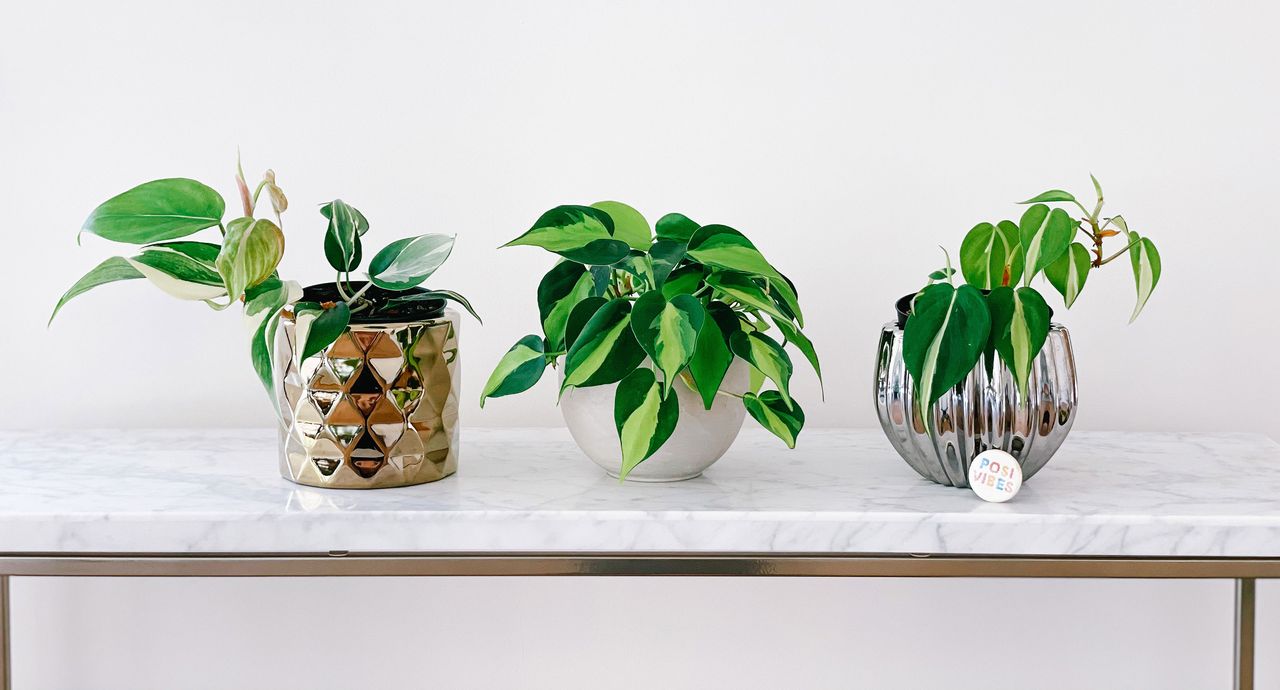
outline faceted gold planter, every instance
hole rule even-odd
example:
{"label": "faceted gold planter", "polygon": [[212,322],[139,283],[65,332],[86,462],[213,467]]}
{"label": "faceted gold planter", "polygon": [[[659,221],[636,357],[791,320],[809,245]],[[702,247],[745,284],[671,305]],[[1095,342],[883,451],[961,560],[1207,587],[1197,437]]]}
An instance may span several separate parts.
{"label": "faceted gold planter", "polygon": [[277,396],[281,413],[280,468],[284,477],[300,484],[329,488],[380,488],[413,485],[438,480],[454,473],[457,467],[459,390],[458,314],[449,309],[437,318],[418,322],[353,324],[330,347],[298,363],[295,323],[286,311],[277,334],[278,360],[284,368],[277,380]]}

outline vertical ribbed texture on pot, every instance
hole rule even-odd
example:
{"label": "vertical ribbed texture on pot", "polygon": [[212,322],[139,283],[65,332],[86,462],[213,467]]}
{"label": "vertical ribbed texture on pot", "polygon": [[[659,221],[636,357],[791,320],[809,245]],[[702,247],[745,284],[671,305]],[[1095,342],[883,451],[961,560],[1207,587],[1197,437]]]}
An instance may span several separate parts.
{"label": "vertical ribbed texture on pot", "polygon": [[276,343],[281,370],[276,377],[281,428],[280,465],[283,477],[304,485],[331,488],[384,488],[436,481],[457,471],[459,387],[458,314],[451,310],[438,318],[420,322],[385,324],[352,324],[331,346],[299,363],[294,321],[282,317]]}
{"label": "vertical ribbed texture on pot", "polygon": [[1077,402],[1075,368],[1069,334],[1061,325],[1052,324],[1045,346],[1033,363],[1025,395],[1018,394],[1014,377],[997,356],[989,375],[985,362],[980,362],[961,383],[945,393],[929,410],[928,425],[915,404],[914,388],[903,358],[903,330],[891,322],[883,328],[877,353],[876,404],[881,426],[897,452],[923,477],[944,485],[968,487],[968,466],[979,453],[994,447],[1012,454],[1022,467],[1024,478],[1031,478],[1057,451],[1075,421]]}

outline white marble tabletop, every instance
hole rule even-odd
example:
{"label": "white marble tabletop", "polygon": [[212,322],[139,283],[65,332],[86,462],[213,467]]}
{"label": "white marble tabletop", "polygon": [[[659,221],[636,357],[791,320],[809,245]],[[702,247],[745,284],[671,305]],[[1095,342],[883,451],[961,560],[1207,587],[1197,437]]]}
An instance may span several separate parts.
{"label": "white marble tabletop", "polygon": [[294,485],[278,476],[274,432],[267,430],[219,430],[0,432],[0,552],[321,553],[336,550],[390,552],[604,552],[889,553],[1240,557],[1280,557],[1280,444],[1253,434],[1073,433],[1055,458],[1009,504],[985,504],[968,490],[937,486],[917,476],[894,452],[879,431],[805,431],[793,452],[758,429],[747,429],[726,456],[700,478],[675,484],[618,484],[584,457],[562,429],[464,430],[459,474],[429,485],[368,491],[321,490]]}

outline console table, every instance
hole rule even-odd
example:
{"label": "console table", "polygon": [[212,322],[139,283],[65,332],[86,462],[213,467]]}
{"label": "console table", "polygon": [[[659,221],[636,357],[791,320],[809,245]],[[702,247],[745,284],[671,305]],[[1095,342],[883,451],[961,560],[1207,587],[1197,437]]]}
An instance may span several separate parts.
{"label": "console table", "polygon": [[1255,579],[1280,577],[1280,446],[1259,434],[1073,433],[1051,463],[1009,504],[983,504],[970,491],[938,486],[918,477],[894,452],[879,431],[805,431],[795,452],[757,429],[747,429],[727,456],[700,478],[677,484],[618,484],[589,462],[561,429],[492,430],[466,429],[458,475],[431,485],[370,491],[321,490],[294,485],[278,476],[273,430],[60,431],[0,432],[0,689],[9,689],[8,583],[11,576],[75,576],[684,575],[695,576],[1220,578],[1236,580],[1235,683],[1241,689],[1253,688]]}

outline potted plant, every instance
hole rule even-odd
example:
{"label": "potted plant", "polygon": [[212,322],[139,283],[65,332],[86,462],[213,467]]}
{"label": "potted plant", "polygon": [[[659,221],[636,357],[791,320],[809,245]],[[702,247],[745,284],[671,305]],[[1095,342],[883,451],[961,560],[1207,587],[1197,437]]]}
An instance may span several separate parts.
{"label": "potted plant", "polygon": [[[146,182],[106,201],[92,212],[80,232],[139,247],[132,256],[108,258],[75,283],[56,304],[54,315],[72,298],[106,283],[143,278],[179,299],[203,302],[217,311],[241,304],[251,331],[251,362],[280,415],[280,472],[290,480],[315,487],[372,488],[415,484],[443,478],[457,469],[458,315],[445,304],[453,300],[475,314],[465,298],[448,290],[428,290],[422,285],[448,258],[455,238],[438,234],[425,234],[393,241],[370,259],[365,282],[351,279],[362,260],[362,238],[370,227],[363,213],[339,199],[319,207],[327,225],[323,241],[327,261],[336,272],[335,281],[301,288],[297,282],[281,280],[276,269],[286,248],[281,218],[289,204],[270,169],[251,192],[238,165],[236,179],[243,214],[224,223],[225,201],[214,189],[192,179],[172,178]],[[255,217],[258,202],[265,191],[275,220]],[[216,242],[193,240],[190,235],[217,228]]]}
{"label": "potted plant", "polygon": [[[876,402],[881,425],[894,447],[920,475],[942,484],[966,487],[969,462],[985,449],[996,448],[1014,455],[1027,479],[1044,466],[1065,438],[1076,418],[1076,375],[1069,334],[1064,327],[1051,321],[1053,312],[1031,281],[1042,275],[1061,296],[1067,309],[1075,303],[1092,272],[1126,256],[1135,278],[1137,298],[1130,322],[1140,314],[1161,276],[1160,256],[1151,240],[1130,229],[1122,215],[1102,216],[1104,201],[1101,185],[1091,175],[1097,199],[1091,210],[1066,191],[1050,190],[1021,203],[1029,205],[1019,222],[979,223],[964,237],[959,254],[963,283],[956,286],[949,256],[946,267],[930,275],[927,287],[897,302],[898,319],[883,328],[877,358]],[[1120,237],[1121,249],[1108,255],[1103,243]],[[1063,206],[1082,212],[1075,218]]]}
{"label": "potted plant", "polygon": [[[727,451],[748,413],[792,448],[804,422],[804,412],[789,392],[794,365],[786,346],[799,350],[821,377],[817,354],[802,329],[804,321],[794,284],[775,269],[743,234],[725,225],[701,225],[676,212],[664,216],[652,227],[636,209],[618,202],[602,202],[589,206],[561,205],[541,215],[528,231],[504,246],[537,246],[561,257],[537,286],[537,299],[543,335],[525,335],[503,356],[485,386],[481,400],[524,392],[539,380],[548,364],[560,367],[560,407],[571,434],[585,453],[611,475],[643,481],[674,481],[697,476]],[[760,391],[766,379],[774,388]]]}

